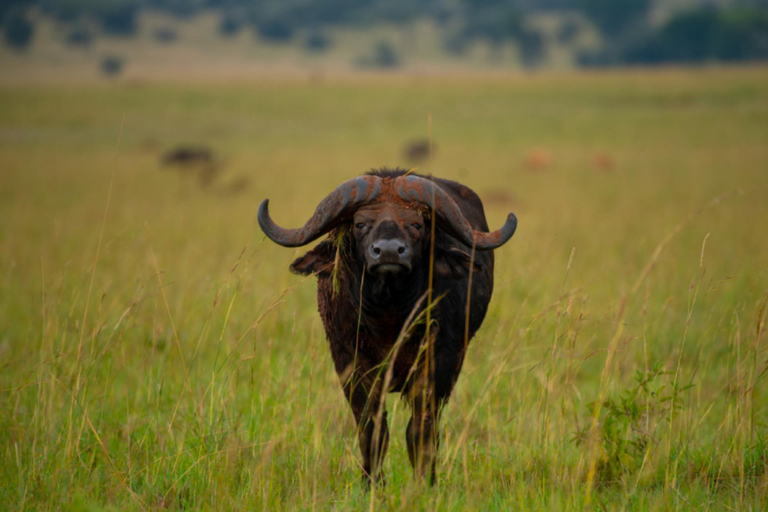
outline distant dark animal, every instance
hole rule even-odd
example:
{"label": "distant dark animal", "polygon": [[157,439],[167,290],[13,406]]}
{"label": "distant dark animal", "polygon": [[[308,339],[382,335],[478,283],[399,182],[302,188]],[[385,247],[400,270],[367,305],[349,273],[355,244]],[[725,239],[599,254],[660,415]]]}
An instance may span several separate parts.
{"label": "distant dark animal", "polygon": [[250,181],[248,177],[244,176],[238,176],[220,185],[218,192],[223,195],[236,195],[241,193],[247,190],[250,185]]}
{"label": "distant dark animal", "polygon": [[435,149],[434,143],[431,143],[429,139],[415,139],[406,142],[403,147],[403,156],[408,163],[416,164],[420,164],[430,158]]}
{"label": "distant dark animal", "polygon": [[197,175],[199,184],[203,188],[209,187],[217,178],[221,167],[219,162],[210,148],[203,146],[179,146],[165,152],[161,158],[161,163],[165,166],[172,167],[182,172]]}
{"label": "distant dark animal", "polygon": [[164,153],[161,160],[164,165],[191,166],[202,164],[214,163],[214,155],[212,149],[202,146],[179,146]]}
{"label": "distant dark animal", "polygon": [[329,237],[289,266],[297,274],[318,276],[318,303],[337,373],[356,420],[364,481],[378,480],[389,437],[384,397],[386,392],[400,392],[410,405],[412,414],[406,433],[409,458],[417,477],[434,482],[440,412],[449,398],[463,363],[467,346],[484,319],[493,289],[494,256],[491,250],[503,245],[515,232],[517,220],[511,212],[501,229],[489,234],[481,200],[472,190],[456,182],[393,170],[381,169],[343,183],[319,203],[313,216],[300,229],[287,229],[277,226],[269,215],[267,199],[260,206],[258,216],[260,227],[271,240],[286,247],[303,246],[329,232]]}

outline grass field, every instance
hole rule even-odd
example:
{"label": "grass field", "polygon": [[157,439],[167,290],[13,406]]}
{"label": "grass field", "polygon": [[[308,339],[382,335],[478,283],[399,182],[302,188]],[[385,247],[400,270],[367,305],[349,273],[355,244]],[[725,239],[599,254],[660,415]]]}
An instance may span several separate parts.
{"label": "grass field", "polygon": [[[11,510],[326,510],[584,510],[765,510],[768,506],[768,304],[768,68],[475,78],[345,78],[316,83],[274,80],[250,84],[119,84],[0,88],[0,501]],[[464,182],[484,197],[490,225],[495,230],[511,210],[521,219],[517,235],[497,253],[496,287],[486,323],[473,341],[445,417],[436,488],[414,484],[403,440],[408,408],[393,395],[389,400],[392,440],[385,466],[389,484],[370,493],[361,488],[353,421],[338,384],[316,308],[314,280],[290,275],[287,266],[298,252],[266,242],[254,219],[259,201],[269,196],[274,219],[287,227],[301,224],[333,186],[371,167],[403,164],[399,150],[406,139],[427,136],[429,114],[437,150],[421,171]],[[226,163],[225,172],[209,189],[158,164],[161,150],[183,142],[208,143]]]}

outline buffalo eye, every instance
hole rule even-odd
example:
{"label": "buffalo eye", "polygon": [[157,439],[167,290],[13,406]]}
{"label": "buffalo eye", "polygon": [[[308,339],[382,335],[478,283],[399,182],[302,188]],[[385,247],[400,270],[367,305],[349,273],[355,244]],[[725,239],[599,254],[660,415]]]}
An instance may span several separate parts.
{"label": "buffalo eye", "polygon": [[417,230],[420,230],[422,228],[422,224],[418,223],[415,223],[411,225],[411,227]]}
{"label": "buffalo eye", "polygon": [[362,231],[367,227],[367,224],[362,222],[355,223],[355,229]]}

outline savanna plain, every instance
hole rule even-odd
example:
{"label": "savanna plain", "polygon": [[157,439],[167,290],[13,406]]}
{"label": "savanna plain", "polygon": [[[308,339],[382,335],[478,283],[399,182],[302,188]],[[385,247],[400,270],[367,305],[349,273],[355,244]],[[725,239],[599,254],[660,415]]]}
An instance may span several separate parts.
{"label": "savanna plain", "polygon": [[[767,68],[702,69],[471,77],[382,76],[269,80],[246,83],[119,82],[0,87],[0,508],[14,510],[765,510],[768,506],[768,76]],[[469,348],[464,368],[443,418],[437,485],[431,488],[414,481],[403,441],[409,408],[397,397],[388,398],[392,438],[385,466],[387,484],[367,490],[361,484],[353,420],[339,388],[316,307],[314,279],[291,275],[287,265],[302,252],[266,241],[255,220],[259,201],[269,197],[273,218],[284,226],[300,226],[332,187],[372,167],[404,165],[402,143],[431,135],[435,151],[418,171],[461,181],[480,194],[493,230],[513,211],[519,218],[518,233],[497,252],[495,288],[487,320]],[[207,144],[217,155],[218,173],[162,166],[163,151],[183,143]]]}

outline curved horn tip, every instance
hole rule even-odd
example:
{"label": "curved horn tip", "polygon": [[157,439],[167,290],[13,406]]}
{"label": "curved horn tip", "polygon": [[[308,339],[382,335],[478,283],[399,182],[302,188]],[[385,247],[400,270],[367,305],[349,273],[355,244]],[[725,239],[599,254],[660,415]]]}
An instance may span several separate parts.
{"label": "curved horn tip", "polygon": [[267,219],[269,219],[269,210],[268,205],[270,200],[268,199],[263,200],[258,209],[257,219],[260,226],[264,229]]}
{"label": "curved horn tip", "polygon": [[510,212],[504,224],[500,229],[502,236],[502,242],[498,245],[502,245],[508,241],[515,233],[517,228],[518,220],[514,213]]}
{"label": "curved horn tip", "polygon": [[499,248],[507,242],[515,233],[517,226],[517,217],[510,211],[505,222],[500,229],[493,233],[479,235],[490,235],[490,237],[481,242],[479,240],[476,246],[477,250],[491,250]]}
{"label": "curved horn tip", "polygon": [[515,232],[517,228],[518,220],[515,214],[511,212],[508,215],[507,219],[504,226],[505,227],[511,231],[510,236],[512,236]]}

